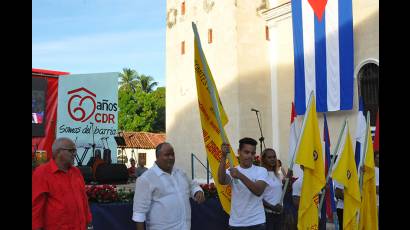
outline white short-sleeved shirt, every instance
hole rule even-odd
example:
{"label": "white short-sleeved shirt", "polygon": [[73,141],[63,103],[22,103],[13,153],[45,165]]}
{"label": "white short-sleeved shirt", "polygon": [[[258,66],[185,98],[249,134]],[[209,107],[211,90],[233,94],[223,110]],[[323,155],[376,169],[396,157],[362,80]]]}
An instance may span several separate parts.
{"label": "white short-sleeved shirt", "polygon": [[281,181],[285,179],[285,176],[282,171],[281,168],[280,168],[278,172],[279,178]]}
{"label": "white short-sleeved shirt", "polygon": [[174,167],[171,174],[165,172],[158,167],[156,163],[136,180],[136,184],[133,207],[133,213],[132,220],[136,222],[146,222],[147,226],[147,230],[189,230],[191,222],[191,213],[189,197],[193,197],[196,192],[202,190],[198,184],[194,182],[181,170]]}
{"label": "white short-sleeved shirt", "polygon": [[[377,187],[378,185],[379,187],[379,168],[377,167],[375,167],[375,177],[376,183],[375,181]],[[379,195],[377,195],[377,206],[379,206]]]}
{"label": "white short-sleeved shirt", "polygon": [[303,179],[303,175],[302,173],[300,177],[298,177],[298,178],[292,185],[292,195],[295,196],[299,196],[300,198],[302,185]]}
{"label": "white short-sleeved shirt", "polygon": [[265,201],[274,206],[278,204],[282,195],[282,185],[281,180],[277,177],[273,171],[268,171],[269,180],[268,182],[268,186],[266,187],[264,192],[262,196]]}
{"label": "white short-sleeved shirt", "polygon": [[[344,201],[340,199],[337,199],[337,201],[336,208],[339,209],[343,209],[344,207]],[[338,183],[336,180],[333,180],[335,189],[338,188],[342,190],[344,190],[344,188],[343,184]]]}
{"label": "white short-sleeved shirt", "polygon": [[[265,214],[262,200],[262,196],[257,196],[254,194],[238,179],[236,183],[232,180],[232,176],[231,178],[232,191],[231,204],[231,211],[229,221],[229,225],[237,227],[244,226],[249,226],[261,224],[266,222]],[[243,168],[239,166],[236,167],[239,171],[252,181],[255,182],[259,180],[264,182],[269,183],[269,179],[267,171],[265,168],[258,166],[253,165],[249,168]],[[229,170],[226,170],[227,175],[231,176]]]}

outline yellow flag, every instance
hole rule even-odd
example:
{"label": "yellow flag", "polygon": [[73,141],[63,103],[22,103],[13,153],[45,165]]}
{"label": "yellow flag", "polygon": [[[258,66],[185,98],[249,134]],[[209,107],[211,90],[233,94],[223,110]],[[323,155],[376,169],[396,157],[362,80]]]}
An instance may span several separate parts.
{"label": "yellow flag", "polygon": [[325,185],[325,172],[322,149],[322,145],[316,111],[315,98],[312,93],[310,107],[308,108],[306,113],[305,124],[300,136],[300,143],[297,148],[295,163],[299,164],[304,166],[303,178],[300,201],[298,213],[298,229],[303,230],[310,229],[308,230],[318,229],[318,218],[319,220],[318,211],[318,194]]}
{"label": "yellow flag", "polygon": [[342,135],[343,139],[342,140],[341,146],[339,149],[341,151],[335,164],[332,174],[332,178],[338,182],[344,185],[344,199],[343,222],[343,230],[350,230],[348,229],[357,230],[357,219],[356,215],[359,210],[360,206],[360,194],[359,183],[356,164],[350,136],[349,129],[346,122]]}
{"label": "yellow flag", "polygon": [[[371,136],[370,126],[368,124],[367,131],[367,150],[365,156],[364,165],[365,171],[363,176],[362,199],[360,209],[359,230],[377,230],[378,228],[377,205],[376,201],[377,199],[376,192],[375,171],[374,154],[372,141]],[[366,149],[366,145],[364,148]]]}
{"label": "yellow flag", "polygon": [[[196,34],[194,41],[194,63],[197,91],[199,108],[204,142],[207,155],[212,174],[222,207],[230,215],[231,201],[231,185],[220,185],[217,174],[220,160],[222,155],[222,152],[220,148],[223,142],[215,114],[213,110],[212,101],[209,87],[213,87],[218,103],[222,125],[225,126],[228,121],[228,119],[220,100],[219,95],[214,82],[213,77],[200,44],[199,35]],[[230,154],[233,160],[233,167],[239,164],[231,147]],[[212,85],[208,87],[207,75],[211,78],[209,79]],[[228,161],[225,168],[229,168],[229,163]],[[225,135],[225,139],[228,140],[228,139]],[[224,130],[222,133],[226,133]]]}

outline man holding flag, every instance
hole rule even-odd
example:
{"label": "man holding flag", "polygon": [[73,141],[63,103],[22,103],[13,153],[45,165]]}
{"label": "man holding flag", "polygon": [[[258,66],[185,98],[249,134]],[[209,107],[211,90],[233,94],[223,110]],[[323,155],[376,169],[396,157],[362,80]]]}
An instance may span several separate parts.
{"label": "man holding flag", "polygon": [[[218,180],[220,184],[225,185],[229,184],[232,185],[232,194],[231,211],[229,221],[230,229],[245,230],[266,230],[265,226],[266,218],[262,199],[262,195],[269,182],[269,178],[267,170],[263,167],[253,165],[253,159],[256,153],[256,149],[257,141],[251,138],[242,138],[239,142],[239,146],[238,153],[240,161],[240,165],[236,167],[225,170],[226,155],[229,154],[230,147],[225,144],[222,147],[223,154],[218,171]],[[235,179],[238,181],[233,181]]]}

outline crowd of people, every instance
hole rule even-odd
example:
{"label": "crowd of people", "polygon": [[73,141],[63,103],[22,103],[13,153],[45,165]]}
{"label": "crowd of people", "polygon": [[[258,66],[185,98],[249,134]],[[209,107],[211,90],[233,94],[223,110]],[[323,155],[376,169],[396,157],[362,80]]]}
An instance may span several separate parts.
{"label": "crowd of people", "polygon": [[[297,229],[297,213],[303,178],[303,174],[282,194],[285,178],[292,179],[292,170],[287,171],[282,166],[274,149],[268,148],[261,153],[261,166],[254,165],[253,160],[256,154],[256,140],[246,137],[239,141],[238,153],[240,165],[226,169],[226,158],[230,150],[229,145],[225,144],[221,145],[222,157],[218,170],[218,180],[221,185],[232,185],[231,210],[229,221],[229,228],[233,230],[245,230]],[[156,160],[153,166],[147,169],[142,159],[135,168],[135,159],[130,160],[131,166],[128,170],[130,176],[136,179],[132,219],[136,224],[137,230],[149,229],[154,230],[189,230],[191,226],[191,212],[189,200],[191,198],[199,204],[205,201],[204,193],[198,183],[190,179],[184,171],[174,166],[175,160],[174,149],[170,143],[164,142],[156,147]],[[68,138],[58,138],[53,144],[52,148],[53,156],[49,162],[38,167],[33,173],[32,180],[32,229],[86,229],[91,223],[92,216],[88,204],[84,181],[79,169],[73,166],[77,150],[73,141]],[[335,181],[335,196],[337,200],[337,213],[341,230],[343,221],[343,187]],[[376,178],[376,190],[378,196],[378,178],[379,152],[375,152]],[[319,229],[326,229],[326,221],[319,221]],[[97,155],[93,165],[98,164],[100,158]]]}

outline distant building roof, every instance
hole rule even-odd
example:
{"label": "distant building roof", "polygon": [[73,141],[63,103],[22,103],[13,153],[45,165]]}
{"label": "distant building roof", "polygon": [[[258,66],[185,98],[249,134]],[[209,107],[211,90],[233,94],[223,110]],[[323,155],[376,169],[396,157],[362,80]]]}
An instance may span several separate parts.
{"label": "distant building roof", "polygon": [[165,133],[161,133],[139,132],[122,132],[121,136],[123,136],[125,141],[126,146],[118,145],[119,148],[123,147],[126,148],[149,149],[155,149],[157,145],[165,141],[166,137]]}
{"label": "distant building roof", "polygon": [[56,71],[52,70],[48,70],[42,69],[32,68],[32,74],[41,75],[49,75],[54,76],[67,75],[70,73],[68,72]]}

